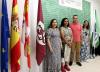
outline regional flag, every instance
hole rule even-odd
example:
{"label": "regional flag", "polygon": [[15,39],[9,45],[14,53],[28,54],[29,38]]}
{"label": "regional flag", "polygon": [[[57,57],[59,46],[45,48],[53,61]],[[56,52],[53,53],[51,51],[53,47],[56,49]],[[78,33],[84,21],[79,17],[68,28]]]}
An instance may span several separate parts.
{"label": "regional flag", "polygon": [[[28,18],[29,20],[28,15],[29,5],[29,1],[27,0],[25,0],[24,11],[24,16],[22,17],[24,17],[23,21],[22,30],[22,40],[24,44],[24,53],[27,58],[28,69],[29,68],[31,68],[31,64],[30,55],[30,30],[29,23]],[[24,37],[24,38],[23,39],[23,37]]]}
{"label": "regional flag", "polygon": [[8,72],[8,39],[10,35],[9,34],[9,26],[8,15],[7,11],[8,13],[7,9],[7,5],[6,0],[2,0],[2,14],[1,27],[1,72]]}
{"label": "regional flag", "polygon": [[20,55],[21,57],[20,48],[20,33],[19,24],[18,13],[18,9],[17,0],[13,0],[12,10],[11,23],[11,33],[10,46],[10,56],[11,68],[11,72],[18,72],[20,69]]}
{"label": "regional flag", "polygon": [[97,48],[99,45],[99,28],[98,30],[99,26],[99,20],[98,22],[99,18],[98,20],[96,9],[95,11],[95,22],[93,32],[93,47]]}
{"label": "regional flag", "polygon": [[44,27],[43,18],[42,7],[41,0],[39,0],[38,3],[38,9],[37,22],[37,31],[36,44],[36,56],[37,64],[40,65],[45,55],[45,50],[46,52],[45,47],[45,36]]}

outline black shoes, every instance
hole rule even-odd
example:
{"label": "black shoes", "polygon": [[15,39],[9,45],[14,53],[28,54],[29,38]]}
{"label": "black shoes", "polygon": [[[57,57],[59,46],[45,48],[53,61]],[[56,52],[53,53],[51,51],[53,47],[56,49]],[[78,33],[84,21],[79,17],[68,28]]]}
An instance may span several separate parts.
{"label": "black shoes", "polygon": [[[81,66],[83,65],[79,62],[77,62],[75,63],[79,66]],[[73,62],[71,61],[70,60],[69,65],[72,66]]]}
{"label": "black shoes", "polygon": [[83,65],[79,62],[77,62],[75,63],[79,66],[81,66]]}
{"label": "black shoes", "polygon": [[71,60],[69,63],[70,67],[73,63]]}

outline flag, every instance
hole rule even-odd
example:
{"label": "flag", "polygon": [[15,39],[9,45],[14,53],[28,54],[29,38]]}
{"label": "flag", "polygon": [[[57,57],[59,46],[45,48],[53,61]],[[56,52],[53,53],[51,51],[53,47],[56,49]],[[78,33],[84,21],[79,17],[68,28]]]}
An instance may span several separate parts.
{"label": "flag", "polygon": [[42,7],[41,0],[39,0],[38,3],[38,9],[37,22],[37,31],[36,44],[36,56],[37,64],[40,65],[45,55],[45,38],[44,25],[43,20]]}
{"label": "flag", "polygon": [[1,72],[8,72],[8,39],[10,35],[9,32],[9,23],[8,19],[7,6],[6,0],[2,0],[2,14],[1,27]]}
{"label": "flag", "polygon": [[98,30],[97,27],[98,22],[97,19],[96,9],[95,11],[95,22],[93,32],[93,42],[92,46],[95,47],[95,48],[99,46],[99,32],[96,30]]}
{"label": "flag", "polygon": [[20,55],[21,57],[20,48],[20,33],[19,24],[18,13],[18,9],[17,0],[13,0],[12,10],[11,23],[11,33],[10,46],[10,58],[11,68],[11,72],[18,72],[20,69]]}
{"label": "flag", "polygon": [[[23,37],[24,34],[24,38],[22,38],[22,40],[24,44],[24,54],[25,54],[25,56],[27,57],[27,64],[28,64],[28,68],[31,68],[31,60],[30,60],[30,27],[29,27],[29,23],[28,23],[29,21],[28,21],[28,9],[29,9],[29,1],[28,0],[25,0],[25,5],[24,5],[24,19],[23,19],[23,26],[22,26],[22,30],[24,31],[22,32],[22,37]],[[24,39],[24,40],[23,40]]]}

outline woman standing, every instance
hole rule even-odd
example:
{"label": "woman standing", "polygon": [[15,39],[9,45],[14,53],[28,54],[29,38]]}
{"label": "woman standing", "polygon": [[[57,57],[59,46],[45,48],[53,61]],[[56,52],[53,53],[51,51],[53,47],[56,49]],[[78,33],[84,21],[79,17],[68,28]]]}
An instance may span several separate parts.
{"label": "woman standing", "polygon": [[46,68],[45,72],[60,72],[61,68],[61,48],[62,44],[60,34],[60,32],[57,26],[57,20],[56,19],[52,19],[50,23],[49,29],[47,31],[46,37],[47,41],[47,45],[48,49],[47,47],[46,61],[46,65],[45,68],[46,66],[45,70]]}
{"label": "woman standing", "polygon": [[82,45],[81,50],[80,54],[81,52],[80,56],[81,54],[80,60],[82,61],[86,61],[90,56],[90,39],[89,26],[89,22],[86,20],[85,20],[83,25],[82,38]]}
{"label": "woman standing", "polygon": [[68,65],[69,63],[70,54],[72,41],[72,32],[70,28],[69,27],[69,22],[68,18],[63,18],[61,22],[60,33],[61,31],[62,44],[63,47],[61,53],[62,51],[61,55],[62,57],[62,61],[61,68],[62,72],[67,72],[64,70],[70,71],[70,69]]}

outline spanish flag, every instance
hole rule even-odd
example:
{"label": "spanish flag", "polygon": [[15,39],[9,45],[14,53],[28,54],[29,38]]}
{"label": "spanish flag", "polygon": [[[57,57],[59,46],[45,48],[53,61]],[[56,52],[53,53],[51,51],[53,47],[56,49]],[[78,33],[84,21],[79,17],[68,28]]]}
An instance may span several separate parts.
{"label": "spanish flag", "polygon": [[10,58],[11,66],[11,72],[18,72],[20,69],[20,55],[21,57],[20,48],[20,33],[19,26],[18,13],[18,9],[17,0],[13,0],[12,10],[11,23],[11,33],[10,46],[10,54],[11,60]]}
{"label": "spanish flag", "polygon": [[[24,17],[23,15],[24,19],[23,20],[22,31],[23,31],[25,31],[21,33],[24,34],[24,38],[21,38],[25,40],[23,40],[24,42],[24,53],[27,58],[28,69],[29,68],[31,68],[31,64],[30,55],[30,30],[28,18],[28,13],[29,5],[29,1],[27,0],[25,0],[24,11]],[[24,30],[23,29],[24,27]],[[23,35],[22,34],[22,36],[23,36]]]}

